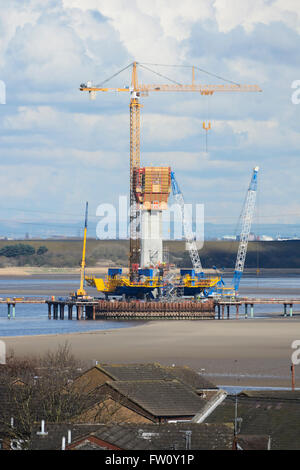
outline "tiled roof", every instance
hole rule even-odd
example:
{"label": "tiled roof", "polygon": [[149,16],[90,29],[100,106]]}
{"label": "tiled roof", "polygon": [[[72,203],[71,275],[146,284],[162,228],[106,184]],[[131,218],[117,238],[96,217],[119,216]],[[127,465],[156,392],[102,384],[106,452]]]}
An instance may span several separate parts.
{"label": "tiled roof", "polygon": [[66,446],[67,442],[68,431],[71,430],[71,436],[72,440],[79,439],[96,431],[101,427],[105,426],[101,424],[85,424],[63,423],[45,423],[45,429],[46,435],[37,434],[41,429],[41,423],[36,423],[33,427],[31,434],[30,443],[30,449],[37,450],[44,450],[51,449],[49,450],[61,449],[62,443],[62,437],[66,437]]}
{"label": "tiled roof", "polygon": [[235,441],[238,447],[237,450],[268,450],[269,443],[269,439],[271,439],[267,436],[249,435],[238,435],[235,439]]}
{"label": "tiled roof", "polygon": [[122,449],[147,450],[165,450],[172,449],[185,450],[187,445],[187,436],[186,432],[190,433],[190,449],[206,450],[231,449],[233,441],[233,427],[222,424],[220,425],[183,423],[172,424],[169,423],[165,424],[145,424],[141,425],[131,424],[127,424],[107,425],[95,432],[94,435],[104,441],[109,442]]}
{"label": "tiled roof", "polygon": [[190,443],[189,449],[194,450],[231,450],[233,442],[233,427],[228,425],[220,424],[201,424],[189,423],[167,424],[131,424],[127,423],[102,425],[83,424],[70,424],[66,423],[58,424],[50,424],[46,423],[45,429],[49,433],[45,436],[39,436],[35,433],[40,430],[38,425],[33,428],[30,448],[33,450],[52,450],[61,449],[62,437],[67,437],[68,430],[70,429],[72,434],[72,446],[79,450],[91,450],[103,448],[103,443],[97,444],[95,438],[92,442],[89,438],[93,437],[121,449],[128,450],[170,450],[168,449],[186,450],[188,442],[187,440],[188,434]]}
{"label": "tiled roof", "polygon": [[[300,449],[300,407],[299,394],[296,392],[259,391],[261,392],[244,392],[238,395],[237,400],[237,416],[242,419],[240,426],[240,433],[248,435],[263,435],[271,437],[271,449],[280,449],[285,450]],[[205,422],[212,423],[233,423],[235,419],[235,397],[229,395],[209,416]]]}
{"label": "tiled roof", "polygon": [[198,390],[205,389],[219,389],[216,385],[200,374],[194,370],[187,366],[178,366],[174,366],[165,368],[168,372],[180,380]]}
{"label": "tiled roof", "polygon": [[137,364],[98,364],[97,367],[98,369],[104,371],[108,375],[114,380],[120,381],[122,380],[126,381],[147,380],[164,380],[172,378],[168,372],[161,366],[157,363],[140,364],[136,363]]}
{"label": "tiled roof", "polygon": [[170,381],[160,380],[143,380],[138,381],[116,381],[107,383],[107,385],[122,395],[140,406],[154,416],[161,417],[192,416],[201,410],[206,403],[206,401],[199,397],[195,391],[190,387],[177,380]]}
{"label": "tiled roof", "polygon": [[122,380],[126,381],[135,380],[171,380],[175,377],[181,381],[197,389],[216,389],[217,386],[192,369],[186,366],[164,366],[158,363],[141,364],[137,363],[135,364],[98,364],[96,367],[107,374],[114,380]]}
{"label": "tiled roof", "polygon": [[246,397],[254,399],[277,400],[286,401],[284,400],[293,401],[300,401],[300,391],[298,390],[294,391],[290,390],[246,390],[241,392],[238,396],[241,397]]}

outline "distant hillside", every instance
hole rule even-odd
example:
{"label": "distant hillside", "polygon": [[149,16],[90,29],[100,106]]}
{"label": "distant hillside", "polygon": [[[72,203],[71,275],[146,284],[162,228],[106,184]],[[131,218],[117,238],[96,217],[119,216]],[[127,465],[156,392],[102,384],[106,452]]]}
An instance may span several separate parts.
{"label": "distant hillside", "polygon": [[[9,257],[0,256],[0,267],[11,266],[41,266],[64,267],[75,267],[81,264],[82,240],[42,240],[9,241],[0,240],[0,253],[11,252],[15,250],[2,250],[6,247],[21,244],[27,245],[34,248],[35,253]],[[245,268],[280,268],[291,269],[300,268],[300,240],[291,241],[249,242]],[[127,266],[129,242],[125,240],[102,240],[88,239],[87,244],[87,266],[104,265],[112,265]],[[234,268],[238,245],[238,242],[218,241],[207,241],[199,252],[204,269],[214,266],[218,268]],[[170,261],[180,267],[187,267],[191,266],[189,255],[185,248],[185,241],[168,241],[163,244],[169,248]],[[47,249],[40,250],[41,246]]]}

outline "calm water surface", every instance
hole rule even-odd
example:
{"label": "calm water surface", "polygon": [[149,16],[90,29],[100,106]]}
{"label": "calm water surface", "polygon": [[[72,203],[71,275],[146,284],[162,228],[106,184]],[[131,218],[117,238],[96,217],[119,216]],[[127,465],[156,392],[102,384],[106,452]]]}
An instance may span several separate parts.
{"label": "calm water surface", "polygon": [[[105,320],[87,321],[68,320],[65,314],[65,320],[49,320],[47,305],[31,304],[27,305],[16,305],[16,315],[8,319],[6,305],[0,305],[0,336],[14,336],[68,333],[131,327],[142,324],[137,321],[109,321]],[[0,289],[2,298],[17,296],[22,292],[26,291],[25,295],[21,293],[22,297],[36,297],[48,299],[51,293],[56,293],[58,298],[78,288],[78,279],[33,279],[23,278],[25,279],[0,280]],[[241,282],[240,294],[251,297],[286,298],[300,297],[300,277],[270,277],[258,278],[245,276]],[[254,307],[254,318],[264,318],[277,316],[283,312],[283,307],[275,305],[259,305]],[[294,307],[294,314],[300,313],[300,305]],[[240,308],[240,317],[242,318],[245,309]],[[235,318],[235,309],[232,309],[231,316]],[[250,308],[248,308],[248,320],[250,315]],[[230,285],[227,279],[225,284]]]}

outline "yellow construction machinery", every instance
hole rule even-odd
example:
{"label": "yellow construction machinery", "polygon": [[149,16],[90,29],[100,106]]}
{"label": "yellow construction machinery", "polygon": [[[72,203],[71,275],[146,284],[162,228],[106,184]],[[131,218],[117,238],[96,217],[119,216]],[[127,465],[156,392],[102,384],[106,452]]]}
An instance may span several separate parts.
{"label": "yellow construction machinery", "polygon": [[84,288],[85,274],[85,269],[86,247],[87,230],[88,210],[88,202],[86,202],[85,219],[84,229],[83,242],[82,258],[80,272],[80,286],[78,290],[74,293],[70,295],[74,298],[80,299],[84,299],[88,297],[88,295],[85,290]]}

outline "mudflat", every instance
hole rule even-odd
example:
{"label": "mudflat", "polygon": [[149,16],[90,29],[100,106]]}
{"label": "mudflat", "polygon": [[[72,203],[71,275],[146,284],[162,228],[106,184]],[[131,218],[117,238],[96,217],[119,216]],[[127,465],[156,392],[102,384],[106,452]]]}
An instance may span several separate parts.
{"label": "mudflat", "polygon": [[[290,376],[291,354],[295,351],[290,347],[293,341],[300,338],[300,318],[296,316],[292,318],[249,319],[231,320],[150,321],[131,328],[68,334],[14,337],[1,337],[6,343],[7,351],[13,350],[16,356],[21,357],[44,353],[50,350],[55,350],[58,346],[67,342],[75,356],[91,365],[95,360],[106,363],[143,363],[156,361],[168,365],[187,365],[207,375],[217,384],[257,386],[290,386],[291,382]],[[300,364],[296,370],[296,386],[300,384]]]}

